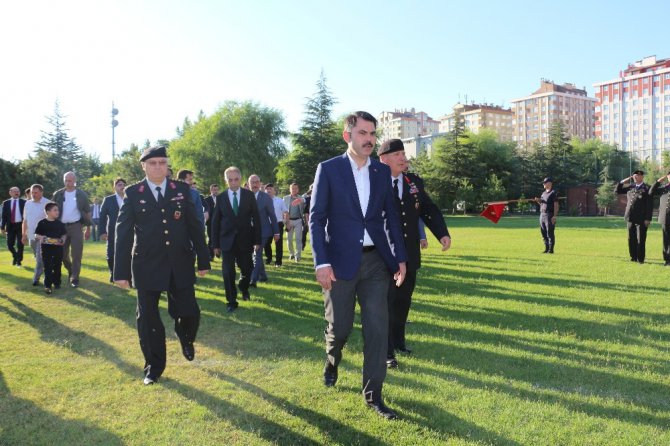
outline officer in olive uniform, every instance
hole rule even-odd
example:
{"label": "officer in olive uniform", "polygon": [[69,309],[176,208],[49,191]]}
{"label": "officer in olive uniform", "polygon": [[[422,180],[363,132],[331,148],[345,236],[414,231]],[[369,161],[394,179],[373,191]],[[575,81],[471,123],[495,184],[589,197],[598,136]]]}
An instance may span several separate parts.
{"label": "officer in olive uniform", "polygon": [[410,173],[403,173],[408,165],[404,150],[404,145],[400,139],[392,139],[384,142],[377,151],[381,162],[389,166],[391,170],[391,179],[402,229],[407,253],[407,274],[404,282],[400,287],[390,284],[388,295],[389,321],[389,338],[388,343],[387,366],[396,368],[398,364],[394,351],[410,353],[405,342],[405,327],[416,282],[417,271],[421,265],[419,222],[421,218],[442,245],[442,251],[448,250],[451,244],[451,239],[444,219],[439,209],[432,201],[425,191],[422,179],[414,174]]}
{"label": "officer in olive uniform", "polygon": [[[649,192],[650,196],[660,195],[660,201],[658,217],[658,221],[662,227],[663,241],[663,257],[665,266],[670,266],[670,171],[667,175],[662,177],[652,185]],[[660,186],[665,178],[669,182],[664,185],[666,186]]]}
{"label": "officer in olive uniform", "polygon": [[[650,187],[644,183],[644,172],[640,170],[636,170],[633,175],[620,181],[615,188],[615,194],[627,194],[627,203],[624,218],[627,223],[628,233],[628,244],[631,261],[635,261],[640,263],[644,263],[645,255],[645,249],[647,230],[652,218],[653,206],[653,201],[649,193]],[[634,181],[626,187],[624,183],[629,180]]]}
{"label": "officer in olive uniform", "polygon": [[188,184],[167,179],[168,161],[165,146],[146,149],[140,159],[146,178],[142,181],[126,188],[124,201],[118,215],[116,230],[114,268],[113,274],[115,283],[122,288],[128,288],[131,277],[138,296],[137,307],[137,325],[141,348],[145,359],[144,385],[154,384],[165,370],[166,361],[165,330],[158,311],[159,299],[162,291],[167,291],[169,315],[175,320],[175,331],[180,341],[183,355],[189,361],[194,359],[195,352],[193,344],[199,327],[200,311],[195,298],[194,256],[197,256],[198,274],[203,277],[210,268],[209,255],[201,225],[197,217]]}
{"label": "officer in olive uniform", "polygon": [[540,204],[540,227],[545,247],[544,253],[553,254],[555,245],[555,226],[559,208],[558,198],[555,189],[553,189],[553,178],[549,176],[543,180],[543,185],[545,189],[540,198],[536,198],[535,201]]}

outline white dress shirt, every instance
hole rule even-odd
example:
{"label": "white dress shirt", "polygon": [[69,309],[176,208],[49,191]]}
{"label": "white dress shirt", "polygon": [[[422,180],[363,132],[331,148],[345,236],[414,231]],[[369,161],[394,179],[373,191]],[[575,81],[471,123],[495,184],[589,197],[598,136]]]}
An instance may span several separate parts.
{"label": "white dress shirt", "polygon": [[[360,204],[363,216],[364,218],[366,216],[367,208],[369,203],[370,193],[370,186],[369,167],[371,162],[368,156],[365,166],[364,164],[360,169],[347,151],[347,155],[349,159],[352,170]],[[364,229],[363,240],[363,246],[374,246],[374,244],[366,229]]]}

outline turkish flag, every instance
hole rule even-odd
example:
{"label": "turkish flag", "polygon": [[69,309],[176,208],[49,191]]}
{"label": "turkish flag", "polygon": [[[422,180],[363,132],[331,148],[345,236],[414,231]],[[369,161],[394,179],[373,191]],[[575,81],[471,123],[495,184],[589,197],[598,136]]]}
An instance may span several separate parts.
{"label": "turkish flag", "polygon": [[503,202],[504,203],[496,203],[490,204],[479,214],[496,224],[497,224],[502,216],[505,207],[507,203]]}

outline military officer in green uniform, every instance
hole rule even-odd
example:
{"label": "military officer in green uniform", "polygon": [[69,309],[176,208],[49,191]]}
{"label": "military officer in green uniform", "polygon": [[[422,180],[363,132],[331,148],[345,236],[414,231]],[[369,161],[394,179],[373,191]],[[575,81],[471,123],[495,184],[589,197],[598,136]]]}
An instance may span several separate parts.
{"label": "military officer in green uniform", "polygon": [[[670,171],[669,173],[657,180],[651,187],[649,192],[650,196],[660,195],[660,199],[658,217],[658,221],[662,228],[663,240],[663,257],[665,266],[670,266]],[[665,180],[669,181],[663,186],[662,183]]]}
{"label": "military officer in green uniform", "polygon": [[116,284],[122,288],[129,288],[131,279],[137,291],[137,325],[141,348],[145,359],[144,385],[154,384],[162,374],[166,365],[165,329],[159,315],[158,306],[162,291],[167,291],[168,311],[175,322],[175,331],[180,341],[183,354],[188,361],[194,360],[195,352],[193,344],[199,327],[200,310],[196,301],[194,286],[195,281],[194,264],[197,255],[198,274],[203,277],[210,268],[209,255],[201,225],[197,217],[188,184],[168,179],[168,160],[165,146],[147,148],[140,157],[141,165],[147,176],[144,180],[126,188],[124,200],[117,219],[113,278]]}
{"label": "military officer in green uniform", "polygon": [[[634,262],[644,263],[645,257],[645,249],[647,230],[652,218],[653,206],[653,202],[649,193],[650,187],[644,181],[644,172],[641,170],[635,170],[632,176],[622,180],[615,186],[615,194],[625,194],[627,197],[627,205],[625,211],[624,218],[627,223],[630,260]],[[624,184],[631,179],[633,181],[626,186]]]}
{"label": "military officer in green uniform", "polygon": [[408,165],[404,150],[404,145],[400,139],[386,140],[379,148],[378,153],[381,162],[389,166],[391,171],[391,181],[403,233],[407,257],[407,272],[405,280],[400,287],[390,284],[388,295],[389,323],[389,332],[387,362],[387,367],[397,367],[398,363],[395,355],[396,351],[408,354],[412,351],[407,348],[405,337],[405,328],[411,304],[412,295],[416,284],[417,271],[421,265],[419,225],[420,218],[441,243],[443,252],[451,247],[451,238],[444,218],[438,207],[434,204],[425,191],[422,179],[413,173],[404,173]]}

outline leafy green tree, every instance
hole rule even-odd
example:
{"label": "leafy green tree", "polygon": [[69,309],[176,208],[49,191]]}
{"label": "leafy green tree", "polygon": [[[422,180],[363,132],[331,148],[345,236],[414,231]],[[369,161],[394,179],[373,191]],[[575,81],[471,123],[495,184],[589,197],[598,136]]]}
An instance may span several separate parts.
{"label": "leafy green tree", "polygon": [[40,139],[36,144],[35,153],[20,163],[21,176],[31,183],[41,183],[45,189],[45,195],[49,196],[55,190],[63,187],[62,179],[64,172],[73,171],[77,174],[78,186],[85,190],[87,180],[91,177],[99,174],[102,170],[102,166],[97,156],[84,154],[82,148],[76,143],[75,139],[69,136],[65,121],[65,117],[60,111],[59,102],[56,102],[53,116],[46,117],[51,129],[43,131]]}
{"label": "leafy green tree", "polygon": [[507,198],[507,190],[504,185],[502,180],[494,173],[491,173],[486,180],[483,188],[481,192],[480,197],[481,201],[485,202],[505,200]]}
{"label": "leafy green tree", "polygon": [[7,160],[0,158],[0,193],[4,198],[10,188],[15,186],[19,187],[22,191],[30,185],[21,175],[19,165]]}
{"label": "leafy green tree", "polygon": [[[112,162],[104,164],[102,173],[90,179],[87,185],[91,198],[100,198],[113,193],[113,181],[117,178],[122,178],[126,180],[128,185],[132,184],[141,180],[145,175],[141,167],[139,160],[141,154],[143,150],[133,143],[129,149],[119,154]],[[144,144],[149,147],[149,140]]]}
{"label": "leafy green tree", "polygon": [[608,215],[609,209],[615,202],[617,197],[614,191],[615,182],[610,181],[605,181],[598,187],[597,192],[595,197],[597,205],[599,209],[603,210],[603,215]]}
{"label": "leafy green tree", "polygon": [[197,121],[184,127],[183,134],[169,143],[171,166],[175,171],[184,168],[193,170],[202,184],[222,183],[223,173],[227,167],[234,165],[240,168],[244,176],[255,173],[268,182],[274,180],[274,171],[278,162],[286,153],[283,139],[286,135],[284,119],[280,111],[249,101],[242,102],[228,101],[211,116],[200,115]]}
{"label": "leafy green tree", "polygon": [[344,153],[344,145],[341,126],[332,118],[332,109],[336,101],[327,86],[323,70],[317,83],[317,91],[311,98],[307,98],[303,121],[299,131],[291,136],[293,148],[289,154],[279,162],[277,173],[277,183],[283,190],[292,182],[297,182],[304,189],[313,182],[318,163]]}

